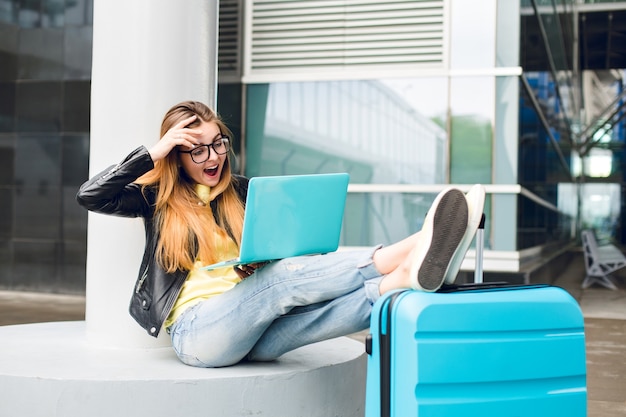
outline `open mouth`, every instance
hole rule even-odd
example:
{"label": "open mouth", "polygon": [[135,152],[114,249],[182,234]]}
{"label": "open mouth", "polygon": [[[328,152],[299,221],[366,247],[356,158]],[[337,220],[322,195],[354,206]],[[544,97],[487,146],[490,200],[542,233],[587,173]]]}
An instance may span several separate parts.
{"label": "open mouth", "polygon": [[217,175],[218,171],[218,166],[213,167],[204,169],[204,173],[208,175],[213,177],[213,176]]}

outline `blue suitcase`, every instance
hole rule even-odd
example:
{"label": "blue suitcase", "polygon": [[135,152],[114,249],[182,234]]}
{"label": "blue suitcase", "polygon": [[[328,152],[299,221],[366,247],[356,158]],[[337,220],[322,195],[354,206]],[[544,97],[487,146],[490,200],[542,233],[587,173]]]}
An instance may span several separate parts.
{"label": "blue suitcase", "polygon": [[366,417],[447,416],[530,416],[586,416],[587,404],[584,324],[580,308],[575,300],[563,289],[547,285],[523,286],[493,283],[476,283],[452,287],[435,293],[407,290],[385,294],[374,306],[366,346],[368,354],[366,390]]}

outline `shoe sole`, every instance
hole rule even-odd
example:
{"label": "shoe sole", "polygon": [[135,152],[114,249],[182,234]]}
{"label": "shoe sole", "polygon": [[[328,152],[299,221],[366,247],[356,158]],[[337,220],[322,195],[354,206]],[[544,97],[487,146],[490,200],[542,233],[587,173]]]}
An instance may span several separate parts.
{"label": "shoe sole", "polygon": [[468,207],[468,222],[467,229],[451,262],[444,281],[445,284],[449,285],[453,284],[456,279],[462,263],[480,224],[484,209],[484,204],[486,192],[482,185],[476,183],[466,195]]}
{"label": "shoe sole", "polygon": [[435,200],[431,209],[427,215],[422,231],[424,235],[424,241],[426,250],[417,253],[410,271],[412,284],[412,288],[430,292],[435,291],[440,288],[443,283],[451,261],[467,229],[468,213],[467,201],[465,196],[459,189],[446,189]]}

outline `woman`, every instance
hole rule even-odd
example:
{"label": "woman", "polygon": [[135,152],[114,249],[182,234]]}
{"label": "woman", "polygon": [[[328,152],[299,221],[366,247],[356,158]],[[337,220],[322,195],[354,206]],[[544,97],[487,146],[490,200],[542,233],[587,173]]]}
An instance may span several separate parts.
{"label": "woman", "polygon": [[468,200],[460,190],[450,188],[439,194],[427,216],[422,231],[387,247],[378,246],[370,249],[291,258],[268,263],[205,271],[200,266],[237,257],[242,228],[248,180],[231,172],[229,130],[214,112],[202,103],[187,101],[174,106],[166,114],[161,125],[160,140],[149,150],[142,146],[131,153],[120,163],[102,172],[82,185],[76,200],[88,210],[106,214],[144,218],[146,246],[130,307],[131,316],[155,338],[163,326],[170,335],[175,352],[184,364],[201,367],[218,367],[231,365],[243,360],[268,361],[305,344],[353,333],[367,328],[372,305],[382,293],[405,287],[435,292],[444,282],[452,282],[476,230],[484,196]]}

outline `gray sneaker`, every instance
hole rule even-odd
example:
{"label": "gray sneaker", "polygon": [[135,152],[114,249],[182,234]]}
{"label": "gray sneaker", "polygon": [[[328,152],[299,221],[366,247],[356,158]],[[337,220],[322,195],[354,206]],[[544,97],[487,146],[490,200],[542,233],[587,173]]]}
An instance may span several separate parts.
{"label": "gray sneaker", "polygon": [[468,249],[475,235],[481,220],[484,209],[485,195],[485,188],[479,184],[475,184],[466,195],[468,207],[468,221],[467,228],[463,237],[446,273],[444,281],[448,285],[453,284],[457,276]]}
{"label": "gray sneaker", "polygon": [[432,292],[440,288],[450,268],[451,262],[466,232],[468,223],[468,204],[465,196],[460,190],[453,188],[446,188],[436,197],[426,217],[422,231],[423,244],[419,246],[419,250],[415,251],[410,273],[411,280],[413,289]]}

